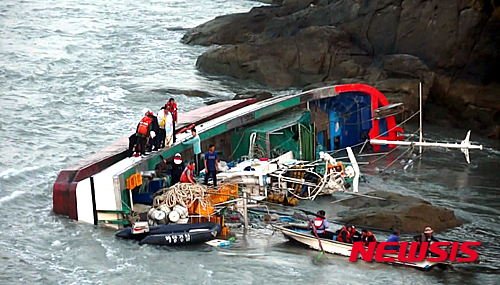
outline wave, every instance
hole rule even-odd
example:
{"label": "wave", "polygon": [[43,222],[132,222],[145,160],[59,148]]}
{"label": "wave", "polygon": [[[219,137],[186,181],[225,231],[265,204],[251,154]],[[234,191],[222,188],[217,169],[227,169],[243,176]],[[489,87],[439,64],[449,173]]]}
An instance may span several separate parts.
{"label": "wave", "polygon": [[13,176],[16,176],[22,173],[29,171],[35,170],[41,167],[39,166],[29,166],[31,167],[26,167],[19,170],[11,168],[8,169],[0,173],[0,177],[1,179],[5,179],[9,178]]}
{"label": "wave", "polygon": [[11,200],[25,193],[24,191],[14,191],[11,195],[0,198],[0,205],[7,201]]}
{"label": "wave", "polygon": [[99,86],[95,92],[98,95],[93,98],[84,100],[87,103],[95,104],[97,105],[101,105],[109,101],[123,101],[125,96],[130,93],[130,92],[120,87],[113,87]]}

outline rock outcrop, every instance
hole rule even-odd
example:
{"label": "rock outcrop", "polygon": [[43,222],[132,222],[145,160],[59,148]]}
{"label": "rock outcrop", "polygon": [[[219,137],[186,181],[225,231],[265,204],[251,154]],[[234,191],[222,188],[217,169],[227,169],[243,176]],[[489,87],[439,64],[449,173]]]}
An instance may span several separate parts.
{"label": "rock outcrop", "polygon": [[254,99],[258,101],[262,101],[267,99],[272,98],[272,93],[267,91],[249,91],[242,94],[238,94],[233,97],[233,100],[248,99]]}
{"label": "rock outcrop", "polygon": [[435,206],[424,200],[410,196],[405,196],[394,193],[382,191],[369,192],[369,195],[383,198],[387,200],[376,200],[371,198],[357,197],[339,202],[339,204],[349,207],[349,211],[340,212],[336,214],[341,217],[342,222],[385,229],[397,228],[405,232],[415,233],[422,232],[425,227],[430,226],[437,232],[456,227],[462,224],[462,221],[456,218],[453,211],[439,206]]}
{"label": "rock outcrop", "polygon": [[[429,98],[429,108],[444,108],[453,119],[452,123],[458,126],[486,130],[500,123],[500,32],[500,10],[498,1],[486,0],[437,1],[395,0],[366,1],[362,0],[275,0],[271,6],[254,8],[250,12],[219,17],[188,31],[181,41],[190,44],[210,45],[215,44],[222,46],[208,51],[199,57],[197,64],[199,68],[211,73],[228,75],[244,79],[252,79],[266,85],[276,87],[305,86],[346,81],[364,82],[375,86],[391,99],[405,102],[416,110],[418,97],[418,82],[424,81],[424,98]],[[442,118],[441,112],[430,112],[441,117],[426,116],[430,121]]]}

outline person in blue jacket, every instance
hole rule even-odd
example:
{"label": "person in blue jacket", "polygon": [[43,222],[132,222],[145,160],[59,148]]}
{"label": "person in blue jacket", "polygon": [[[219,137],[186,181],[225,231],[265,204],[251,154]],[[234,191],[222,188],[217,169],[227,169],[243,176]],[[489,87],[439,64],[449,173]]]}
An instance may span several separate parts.
{"label": "person in blue jacket", "polygon": [[[394,231],[393,229],[393,234],[392,234],[388,237],[387,242],[399,242],[400,231],[396,229]],[[391,245],[384,247],[389,250],[399,250],[400,246],[398,245]]]}
{"label": "person in blue jacket", "polygon": [[329,239],[333,239],[333,233],[326,230],[329,228],[328,220],[327,222],[326,218],[326,214],[324,210],[319,210],[321,211],[318,211],[315,219],[313,223],[313,225],[316,229],[316,234],[317,232],[318,237],[323,238]]}
{"label": "person in blue jacket", "polygon": [[209,146],[209,152],[208,150],[205,154],[204,166],[205,164],[205,173],[204,184],[208,186],[208,182],[210,175],[212,178],[214,187],[217,187],[217,182],[218,162],[217,154],[215,151],[215,144],[214,146],[213,144]]}
{"label": "person in blue jacket", "polygon": [[198,177],[199,173],[199,163],[201,151],[201,141],[199,136],[195,128],[191,128],[192,138],[184,142],[182,142],[182,144],[187,145],[193,145],[193,152],[195,156],[195,173]]}

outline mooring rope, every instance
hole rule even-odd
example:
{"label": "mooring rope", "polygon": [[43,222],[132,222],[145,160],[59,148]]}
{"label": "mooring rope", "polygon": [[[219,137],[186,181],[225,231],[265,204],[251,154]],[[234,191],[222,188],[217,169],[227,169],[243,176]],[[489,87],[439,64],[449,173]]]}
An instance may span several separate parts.
{"label": "mooring rope", "polygon": [[205,185],[186,183],[177,183],[169,188],[165,188],[158,191],[158,195],[154,199],[153,203],[153,207],[157,208],[161,205],[165,205],[172,209],[176,205],[180,205],[188,209],[196,200],[200,203],[202,207],[206,207],[206,194],[208,189]]}

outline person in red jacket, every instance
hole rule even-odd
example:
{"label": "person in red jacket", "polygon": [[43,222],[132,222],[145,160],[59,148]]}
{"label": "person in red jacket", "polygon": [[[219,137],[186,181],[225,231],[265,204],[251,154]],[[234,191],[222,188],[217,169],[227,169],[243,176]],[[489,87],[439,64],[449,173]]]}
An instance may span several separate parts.
{"label": "person in red jacket", "polygon": [[177,109],[177,105],[174,98],[170,98],[167,102],[165,106],[168,111],[172,114],[173,124],[172,122],[173,132],[173,141],[175,144],[176,138],[176,131],[175,126],[177,123],[178,118]]}
{"label": "person in red jacket", "polygon": [[190,161],[187,166],[184,170],[180,178],[180,183],[189,183],[196,184],[196,182],[194,179],[194,169],[195,165],[194,161]]}
{"label": "person in red jacket", "polygon": [[371,232],[366,229],[363,229],[361,235],[361,240],[364,246],[370,246],[368,245],[372,242],[377,242],[376,238],[375,237]]}
{"label": "person in red jacket", "polygon": [[150,113],[149,109],[145,108],[144,108],[142,112],[143,112],[144,116],[139,123],[137,127],[136,132],[137,140],[135,149],[136,155],[137,157],[139,153],[142,155],[144,155],[146,151],[146,144],[149,137],[150,137],[153,125],[153,118],[148,114]]}
{"label": "person in red jacket", "polygon": [[350,233],[352,227],[350,226],[352,225],[346,225],[342,227],[342,228],[339,232],[336,237],[336,241],[347,243],[352,243]]}

